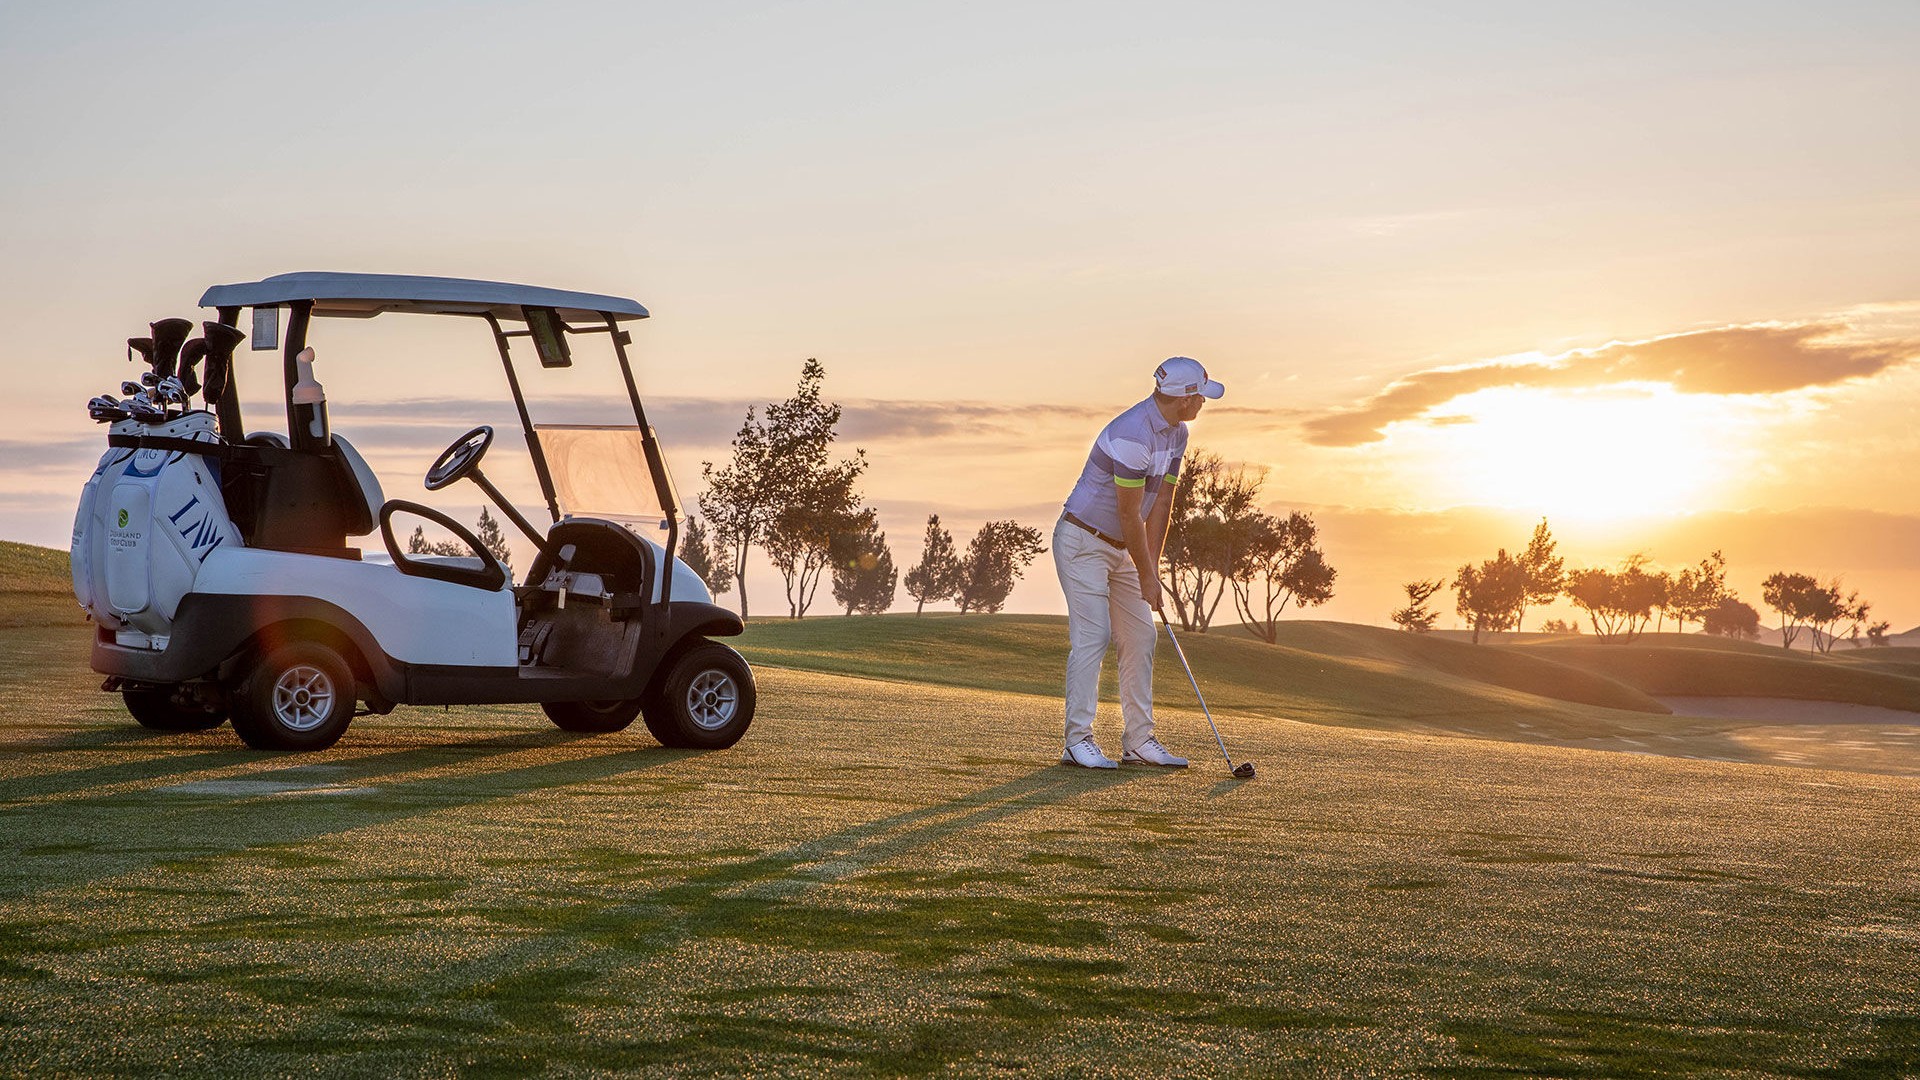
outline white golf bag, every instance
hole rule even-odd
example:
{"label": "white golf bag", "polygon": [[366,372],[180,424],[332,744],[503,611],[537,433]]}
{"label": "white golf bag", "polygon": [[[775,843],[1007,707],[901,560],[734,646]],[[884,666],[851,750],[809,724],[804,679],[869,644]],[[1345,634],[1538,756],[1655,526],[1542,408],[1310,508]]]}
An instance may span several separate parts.
{"label": "white golf bag", "polygon": [[81,493],[70,549],[70,566],[75,596],[92,620],[111,631],[121,646],[164,649],[181,599],[190,591],[205,559],[220,547],[241,548],[242,536],[229,517],[219,483],[217,458],[188,451],[181,443],[205,443],[211,452],[220,445],[212,414],[196,410],[161,425],[124,420],[111,425],[110,436],[164,439],[169,445],[163,448],[109,447]]}

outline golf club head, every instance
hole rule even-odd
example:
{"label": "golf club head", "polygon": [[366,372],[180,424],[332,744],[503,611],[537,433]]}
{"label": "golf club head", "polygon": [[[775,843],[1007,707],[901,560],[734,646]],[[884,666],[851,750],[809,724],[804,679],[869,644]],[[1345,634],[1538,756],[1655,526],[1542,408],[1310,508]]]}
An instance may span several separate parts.
{"label": "golf club head", "polygon": [[145,390],[141,384],[134,381],[128,380],[121,383],[120,390],[122,397],[129,398],[141,396]]}
{"label": "golf club head", "polygon": [[162,401],[180,405],[187,404],[187,395],[184,385],[178,376],[168,376],[160,380],[155,389]]}
{"label": "golf club head", "polygon": [[128,354],[128,361],[133,361],[136,352],[143,362],[151,366],[153,358],[153,340],[149,337],[127,338]]}
{"label": "golf club head", "polygon": [[135,419],[145,423],[159,423],[165,420],[165,411],[159,406],[144,398],[135,398],[130,401],[127,406],[130,415]]}
{"label": "golf club head", "polygon": [[160,377],[156,372],[149,371],[141,373],[139,381],[143,387],[152,388],[158,385]]}
{"label": "golf club head", "polygon": [[99,395],[88,401],[88,413],[91,419],[99,423],[111,423],[127,418],[129,414],[119,401],[110,395]]}
{"label": "golf club head", "polygon": [[1235,778],[1242,779],[1251,779],[1255,777],[1256,773],[1254,764],[1249,761],[1241,763],[1234,768],[1232,774]]}

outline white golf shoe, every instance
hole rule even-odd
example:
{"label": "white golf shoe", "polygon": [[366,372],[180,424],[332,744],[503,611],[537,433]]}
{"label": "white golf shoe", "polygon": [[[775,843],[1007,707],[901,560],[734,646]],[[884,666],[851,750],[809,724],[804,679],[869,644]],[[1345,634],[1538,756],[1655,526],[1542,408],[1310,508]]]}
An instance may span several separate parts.
{"label": "white golf shoe", "polygon": [[1184,768],[1189,765],[1188,759],[1171,754],[1154,737],[1150,737],[1142,743],[1125,751],[1123,761],[1130,764],[1145,764],[1159,766]]}
{"label": "white golf shoe", "polygon": [[1088,736],[1064,749],[1060,764],[1069,764],[1087,768],[1102,769],[1117,769],[1118,764],[1106,756],[1097,745],[1092,737]]}

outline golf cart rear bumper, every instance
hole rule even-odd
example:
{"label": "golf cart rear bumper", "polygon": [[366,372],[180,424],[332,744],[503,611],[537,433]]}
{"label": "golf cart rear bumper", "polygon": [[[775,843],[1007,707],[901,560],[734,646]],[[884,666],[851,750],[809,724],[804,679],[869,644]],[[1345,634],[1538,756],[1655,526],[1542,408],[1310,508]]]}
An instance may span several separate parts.
{"label": "golf cart rear bumper", "polygon": [[165,685],[221,676],[223,665],[238,657],[264,629],[282,627],[292,636],[300,636],[299,623],[311,624],[342,636],[351,644],[365,666],[355,674],[370,680],[373,689],[389,700],[401,700],[406,685],[402,671],[378,646],[370,632],[338,606],[312,597],[280,596],[246,596],[192,593],[181,600],[165,650],[152,650],[119,646],[105,629],[97,628],[91,652],[91,667],[98,673],[138,682]]}

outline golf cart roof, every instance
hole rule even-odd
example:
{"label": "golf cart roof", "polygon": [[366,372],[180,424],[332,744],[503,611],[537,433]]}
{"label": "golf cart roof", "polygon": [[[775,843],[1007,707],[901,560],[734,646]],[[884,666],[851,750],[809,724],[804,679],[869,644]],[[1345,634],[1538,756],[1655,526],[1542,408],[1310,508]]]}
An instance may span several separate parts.
{"label": "golf cart roof", "polygon": [[299,272],[272,276],[259,281],[211,286],[200,299],[201,307],[267,307],[301,301],[311,301],[313,317],[369,318],[385,312],[480,315],[489,313],[498,318],[521,320],[523,307],[554,308],[568,320],[590,320],[609,315],[617,320],[648,318],[648,311],[634,299],[516,284],[444,277],[326,272]]}

